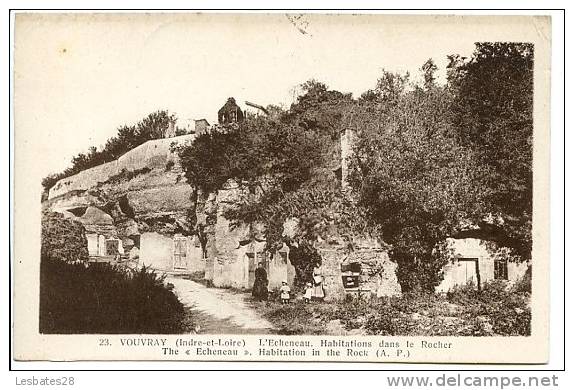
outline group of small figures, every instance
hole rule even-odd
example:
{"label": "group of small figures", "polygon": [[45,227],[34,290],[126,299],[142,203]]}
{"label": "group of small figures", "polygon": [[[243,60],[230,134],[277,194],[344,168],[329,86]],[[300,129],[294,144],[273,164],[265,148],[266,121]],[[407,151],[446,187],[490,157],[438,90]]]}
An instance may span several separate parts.
{"label": "group of small figures", "polygon": [[[313,277],[313,282],[306,283],[303,297],[304,303],[309,303],[312,301],[322,301],[326,295],[323,286],[323,278],[317,270],[314,270]],[[268,299],[268,284],[267,273],[261,262],[255,271],[255,279],[252,291],[253,297],[259,301],[264,301]],[[282,304],[286,304],[290,303],[292,296],[291,288],[286,280],[284,280],[279,290],[280,297]]]}

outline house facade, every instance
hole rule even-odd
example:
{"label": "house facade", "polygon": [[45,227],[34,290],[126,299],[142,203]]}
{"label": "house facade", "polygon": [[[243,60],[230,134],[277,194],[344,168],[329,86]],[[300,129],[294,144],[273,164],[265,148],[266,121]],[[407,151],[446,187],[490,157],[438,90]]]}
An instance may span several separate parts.
{"label": "house facade", "polygon": [[450,260],[443,268],[443,280],[435,289],[436,292],[446,292],[456,287],[471,284],[478,287],[482,287],[486,283],[495,280],[506,281],[511,283],[519,281],[526,273],[529,266],[527,262],[518,262],[512,261],[507,254],[507,248],[494,248],[494,243],[479,239],[473,238],[448,238],[448,244],[452,251],[452,256]]}

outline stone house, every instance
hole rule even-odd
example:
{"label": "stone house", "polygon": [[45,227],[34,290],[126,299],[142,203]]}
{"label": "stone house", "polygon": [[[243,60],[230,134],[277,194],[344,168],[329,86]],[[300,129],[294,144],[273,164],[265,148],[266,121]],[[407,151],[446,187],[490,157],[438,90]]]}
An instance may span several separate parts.
{"label": "stone house", "polygon": [[205,267],[205,258],[200,244],[198,240],[195,236],[184,236],[181,234],[167,235],[156,232],[145,232],[140,235],[139,258],[138,264],[158,270],[173,273],[188,273],[204,271]]}
{"label": "stone house", "polygon": [[205,119],[198,119],[194,121],[194,131],[197,136],[204,134],[208,132],[209,132],[210,126],[209,122]]}
{"label": "stone house", "polygon": [[234,98],[230,97],[222,107],[218,111],[218,123],[221,125],[243,122],[245,116],[243,111],[237,104]]}
{"label": "stone house", "polygon": [[231,287],[245,289],[249,289],[253,286],[255,269],[260,262],[266,270],[269,282],[268,289],[274,289],[280,287],[283,280],[292,285],[295,277],[295,270],[289,260],[289,250],[286,245],[276,251],[270,251],[266,249],[265,228],[262,224],[241,224],[237,225],[225,217],[225,211],[242,201],[249,195],[249,190],[230,179],[220,190],[205,196],[196,209],[197,221],[205,226],[205,279],[217,287]]}
{"label": "stone house", "polygon": [[118,237],[118,232],[114,224],[113,218],[108,214],[95,206],[88,206],[84,207],[74,207],[67,210],[59,210],[65,217],[76,220],[82,224],[86,230],[86,235],[89,258],[104,257],[113,257],[124,254],[124,249],[122,241]]}
{"label": "stone house", "polygon": [[212,282],[214,286],[221,287],[231,287],[243,289],[251,289],[255,280],[255,270],[260,262],[267,273],[268,279],[268,288],[271,290],[278,289],[284,280],[292,286],[295,276],[295,271],[288,258],[288,248],[283,248],[278,251],[269,252],[264,250],[265,242],[257,242],[255,241],[238,247],[234,258],[217,258],[213,259],[213,273]]}
{"label": "stone house", "polygon": [[529,264],[525,262],[514,262],[509,259],[506,248],[498,248],[493,250],[494,243],[474,238],[448,238],[448,246],[452,249],[452,259],[443,267],[443,280],[435,289],[436,292],[446,292],[457,286],[472,284],[478,287],[489,281],[496,280],[507,281],[511,283],[518,281],[524,276],[528,268]]}
{"label": "stone house", "polygon": [[[270,252],[265,250],[265,241],[252,240],[248,242],[237,243],[233,248],[218,247],[219,256],[209,255],[197,236],[184,236],[180,234],[166,235],[155,232],[146,232],[140,236],[139,259],[138,266],[146,266],[163,272],[187,274],[197,272],[203,272],[206,280],[215,287],[230,287],[242,289],[249,289],[253,286],[256,267],[260,262],[267,271],[270,289],[278,288],[284,280],[292,285],[295,275],[294,267],[288,261],[288,248],[284,247],[277,251]],[[209,245],[216,246],[214,242]]]}

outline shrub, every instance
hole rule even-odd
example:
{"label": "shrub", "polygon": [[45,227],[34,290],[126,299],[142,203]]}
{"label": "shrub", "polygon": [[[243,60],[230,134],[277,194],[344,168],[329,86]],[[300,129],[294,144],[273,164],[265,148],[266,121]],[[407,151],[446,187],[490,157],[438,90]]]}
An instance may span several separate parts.
{"label": "shrub", "polygon": [[42,258],[47,258],[67,262],[73,262],[84,261],[88,259],[87,240],[85,234],[85,229],[81,223],[65,218],[62,214],[54,212],[42,214],[42,221],[41,254]]}
{"label": "shrub", "polygon": [[144,168],[133,170],[128,170],[124,168],[118,173],[109,177],[106,181],[97,183],[99,185],[110,184],[114,185],[126,181],[128,181],[140,175],[145,174],[151,171],[151,168],[147,167],[142,167]]}
{"label": "shrub", "polygon": [[298,287],[302,287],[308,282],[312,282],[313,273],[313,269],[321,264],[322,259],[315,248],[309,243],[304,241],[297,246],[290,247],[289,258],[290,262],[294,266],[296,275],[295,276],[295,285]]}
{"label": "shrub", "polygon": [[393,308],[389,308],[386,310],[381,310],[376,313],[370,314],[367,318],[365,326],[369,334],[386,335],[395,335],[399,334],[398,327],[396,322],[400,317],[400,312]]}
{"label": "shrub", "polygon": [[531,310],[529,306],[530,300],[530,294],[520,292],[513,288],[509,288],[506,282],[496,280],[484,284],[481,291],[470,285],[457,288],[447,293],[447,301],[461,305],[469,318],[483,317],[486,322],[490,323],[493,333],[499,335],[515,336],[518,335],[525,336],[530,335],[531,314]]}
{"label": "shrub", "polygon": [[138,271],[134,271],[103,263],[97,263],[89,265],[68,263],[44,257],[41,262],[40,301],[40,333],[70,334],[81,333],[181,333],[193,325],[186,323],[184,307],[173,293],[164,286],[163,278],[144,268]]}
{"label": "shrub", "polygon": [[277,326],[279,334],[285,335],[302,334],[320,334],[324,333],[324,328],[321,324],[320,317],[316,323],[310,320],[315,318],[312,307],[296,302],[293,304],[283,305],[272,302],[267,302],[265,306],[264,316]]}

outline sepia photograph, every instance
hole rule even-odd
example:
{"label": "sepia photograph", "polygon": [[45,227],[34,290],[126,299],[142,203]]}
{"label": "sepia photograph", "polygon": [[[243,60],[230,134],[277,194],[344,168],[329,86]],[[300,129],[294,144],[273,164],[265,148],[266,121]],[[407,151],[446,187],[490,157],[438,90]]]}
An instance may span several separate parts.
{"label": "sepia photograph", "polygon": [[[485,349],[478,361],[543,360],[547,349],[548,187],[550,17],[538,16],[392,15],[293,13],[18,13],[14,25],[15,218],[16,256],[15,283],[16,345],[24,359],[58,358],[67,337],[99,335],[99,347],[157,346],[166,359],[179,347],[195,346],[198,340],[218,340],[222,348],[198,349],[187,359],[239,359],[232,340],[238,340],[244,359],[329,359],[328,351],[312,352],[313,348],[343,348],[337,359],[367,360],[410,357],[409,345],[422,353],[412,361],[444,360],[449,352],[455,361],[474,361],[473,351],[482,345],[527,345],[532,354],[523,357],[518,346],[503,358]],[[39,355],[25,345],[26,333],[61,346]],[[303,356],[278,347],[309,348]],[[75,350],[73,358],[93,357]],[[438,349],[447,355],[426,355]],[[374,349],[363,355],[361,346]]]}

